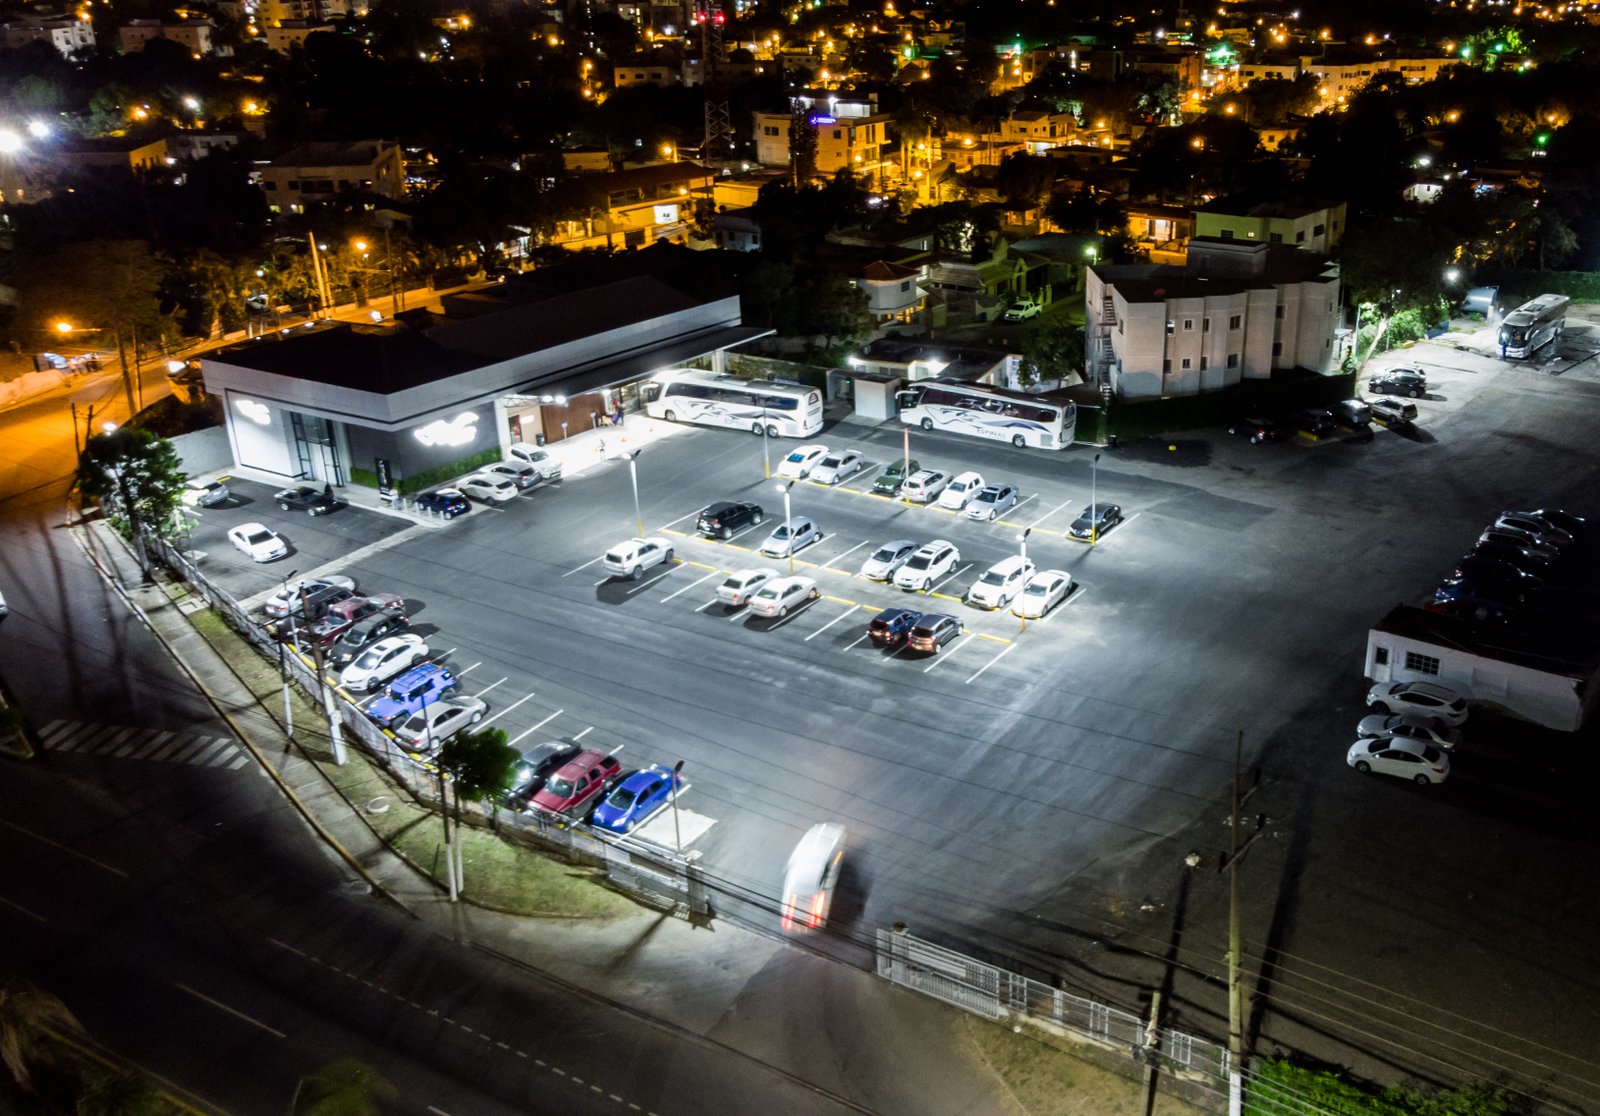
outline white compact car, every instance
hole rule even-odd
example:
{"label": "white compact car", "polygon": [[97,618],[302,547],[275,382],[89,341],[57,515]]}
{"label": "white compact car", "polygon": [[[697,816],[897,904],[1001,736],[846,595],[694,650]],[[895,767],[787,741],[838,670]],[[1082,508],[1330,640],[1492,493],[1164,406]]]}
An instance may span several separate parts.
{"label": "white compact car", "polygon": [[860,452],[851,450],[828,453],[811,470],[810,479],[818,484],[835,485],[864,468],[865,462]]}
{"label": "white compact car", "polygon": [[511,479],[484,472],[467,476],[456,485],[461,491],[473,499],[496,504],[507,502],[517,496],[517,486]]}
{"label": "white compact car", "polygon": [[1014,554],[991,566],[970,587],[966,599],[969,604],[988,609],[1003,609],[1024,590],[1036,568],[1032,560]]}
{"label": "white compact car", "polygon": [[906,590],[929,590],[934,582],[952,571],[960,561],[960,553],[953,544],[945,540],[932,540],[918,549],[894,574],[893,583],[896,587]]}
{"label": "white compact car", "polygon": [[809,475],[813,469],[829,452],[828,447],[820,444],[808,444],[796,448],[779,464],[776,474],[779,478],[795,480],[803,479]]}
{"label": "white compact car", "polygon": [[372,692],[384,682],[426,658],[429,650],[421,637],[408,633],[380,639],[359,653],[356,657],[340,674],[340,683],[345,689],[358,692]]}
{"label": "white compact car", "polygon": [[793,576],[768,581],[749,599],[749,611],[753,614],[769,618],[787,616],[791,610],[819,597],[820,593],[815,581],[811,577]]}
{"label": "white compact car", "polygon": [[759,549],[759,553],[771,557],[787,557],[820,540],[821,534],[810,517],[796,516],[786,522],[778,525]]}
{"label": "white compact car", "polygon": [[1073,586],[1071,575],[1065,571],[1052,569],[1034,572],[1021,594],[1015,599],[1012,611],[1021,618],[1041,618],[1068,596]]}
{"label": "white compact car", "polygon": [[975,471],[968,471],[957,475],[941,493],[938,498],[938,506],[953,511],[961,511],[973,500],[984,487],[982,475]]}
{"label": "white compact car", "polygon": [[757,591],[770,581],[779,577],[778,571],[768,568],[751,568],[733,571],[717,589],[717,599],[734,608],[743,607]]}
{"label": "white compact car", "polygon": [[673,556],[673,548],[670,541],[662,537],[631,538],[607,550],[601,565],[611,577],[627,577],[638,580],[645,571],[658,565],[671,563]]}
{"label": "white compact car", "polygon": [[288,555],[288,546],[284,539],[261,523],[249,522],[230,529],[227,534],[231,544],[257,563],[269,562]]}
{"label": "white compact car", "polygon": [[1375,772],[1409,779],[1420,785],[1440,783],[1448,778],[1450,763],[1444,752],[1426,741],[1388,737],[1359,739],[1347,752],[1347,763],[1362,773]]}
{"label": "white compact car", "polygon": [[938,470],[924,469],[914,473],[902,483],[900,494],[907,500],[915,503],[928,504],[937,498],[948,486],[950,479],[948,475]]}

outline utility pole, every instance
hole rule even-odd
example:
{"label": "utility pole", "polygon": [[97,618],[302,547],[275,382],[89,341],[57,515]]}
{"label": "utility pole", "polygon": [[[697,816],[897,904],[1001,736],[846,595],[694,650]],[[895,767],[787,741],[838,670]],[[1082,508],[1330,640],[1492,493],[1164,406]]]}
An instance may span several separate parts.
{"label": "utility pole", "polygon": [[1241,791],[1243,734],[1241,730],[1237,735],[1230,821],[1230,852],[1222,868],[1229,872],[1228,1010],[1229,1014],[1229,1116],[1242,1116],[1242,1065],[1246,1055],[1244,1033],[1242,971],[1241,884],[1238,868],[1249,847],[1264,834],[1265,814],[1257,814],[1255,832],[1241,841],[1242,807],[1254,790]]}
{"label": "utility pole", "polygon": [[315,671],[327,719],[333,763],[342,767],[347,760],[338,713],[332,690],[328,685],[324,673],[324,662],[322,646],[312,631],[312,621],[307,608],[305,583],[298,587],[302,610],[302,619],[306,625],[307,641],[311,646]]}

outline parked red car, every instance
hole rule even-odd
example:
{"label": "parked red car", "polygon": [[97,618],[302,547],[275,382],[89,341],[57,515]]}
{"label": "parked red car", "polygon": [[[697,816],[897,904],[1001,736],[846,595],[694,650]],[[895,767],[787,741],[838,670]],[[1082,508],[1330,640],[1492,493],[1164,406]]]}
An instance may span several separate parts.
{"label": "parked red car", "polygon": [[332,644],[340,634],[358,622],[370,616],[385,613],[396,615],[404,613],[404,599],[392,594],[374,594],[364,597],[353,597],[339,602],[329,607],[324,615],[310,629],[311,638],[326,648]]}
{"label": "parked red car", "polygon": [[585,750],[558,769],[531,799],[531,806],[548,812],[581,818],[600,798],[606,788],[620,777],[622,767],[616,758],[593,750]]}

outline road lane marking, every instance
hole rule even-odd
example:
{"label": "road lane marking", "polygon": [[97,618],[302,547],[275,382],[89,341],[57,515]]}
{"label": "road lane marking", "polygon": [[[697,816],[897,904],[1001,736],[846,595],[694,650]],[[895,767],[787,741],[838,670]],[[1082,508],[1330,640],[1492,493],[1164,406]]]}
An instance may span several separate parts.
{"label": "road lane marking", "polygon": [[929,672],[941,662],[946,660],[949,656],[958,651],[974,638],[971,634],[948,651],[941,651],[934,653],[933,660],[923,671],[923,673]]}
{"label": "road lane marking", "polygon": [[672,574],[678,567],[674,565],[668,565],[662,573],[647,580],[643,580],[636,586],[626,591],[626,595],[632,595],[654,586]]}
{"label": "road lane marking", "polygon": [[[437,1116],[451,1116],[453,1115],[432,1105],[428,1105],[427,1110]],[[504,1046],[503,1042],[501,1045]]]}
{"label": "road lane marking", "polygon": [[809,641],[824,632],[829,628],[848,617],[860,607],[859,605],[852,605],[848,610],[829,622],[812,634],[805,637],[805,641]]}
{"label": "road lane marking", "polygon": [[197,991],[182,983],[175,983],[177,988],[239,1019],[249,1023],[281,1039],[286,1039],[288,1035],[250,1016]]}
{"label": "road lane marking", "polygon": [[665,603],[703,583],[705,581],[717,575],[719,571],[713,570],[695,581],[674,592],[663,599],[661,603]]}
{"label": "road lane marking", "polygon": [[176,735],[173,731],[168,730],[157,733],[145,746],[135,753],[133,758],[145,759],[153,752],[168,742]]}
{"label": "road lane marking", "polygon": [[824,563],[821,568],[826,569],[830,568],[833,562],[837,561],[845,557],[864,546],[869,545],[864,541]]}
{"label": "road lane marking", "polygon": [[603,555],[591,560],[578,567],[565,572],[561,575],[563,578],[579,572],[599,562],[603,561]]}
{"label": "road lane marking", "polygon": [[126,879],[131,878],[128,873],[71,848],[52,839],[7,820],[0,820],[1,824],[69,854],[84,860],[110,873]]}
{"label": "road lane marking", "polygon": [[483,722],[484,725],[488,725],[506,713],[507,713],[536,696],[534,692],[530,693],[488,717]]}
{"label": "road lane marking", "polygon": [[964,684],[969,684],[1000,660],[1006,654],[1015,648],[1016,645],[1008,642],[1008,645],[992,658],[982,667],[968,678]]}
{"label": "road lane marking", "polygon": [[21,905],[0,896],[0,904],[15,910],[36,921],[42,923],[47,923],[48,921],[45,917]]}
{"label": "road lane marking", "polygon": [[870,637],[870,631],[862,633],[858,638],[848,645],[845,649],[848,650],[852,649]]}
{"label": "road lane marking", "polygon": [[538,730],[563,713],[565,709],[559,709],[509,741],[507,745],[513,745],[527,736]]}
{"label": "road lane marking", "polygon": [[714,605],[720,603],[724,603],[718,598],[713,598],[695,609],[697,613],[702,612]]}

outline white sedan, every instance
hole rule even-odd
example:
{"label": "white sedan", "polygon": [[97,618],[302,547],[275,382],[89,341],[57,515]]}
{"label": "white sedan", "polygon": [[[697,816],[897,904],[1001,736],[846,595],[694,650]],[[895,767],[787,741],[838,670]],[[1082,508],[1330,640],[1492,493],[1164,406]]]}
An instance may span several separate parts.
{"label": "white sedan", "polygon": [[752,614],[770,618],[787,616],[793,608],[819,597],[820,593],[814,580],[805,576],[784,577],[767,583],[749,600],[749,609]]}
{"label": "white sedan", "polygon": [[421,637],[408,633],[384,638],[364,649],[340,674],[340,683],[345,689],[358,692],[372,692],[384,682],[426,658],[429,650]]}
{"label": "white sedan", "polygon": [[742,607],[749,602],[754,593],[770,581],[779,577],[778,571],[765,567],[744,569],[733,571],[717,589],[717,599],[734,608]]}
{"label": "white sedan", "polygon": [[1406,778],[1420,785],[1441,783],[1449,776],[1450,762],[1445,753],[1433,745],[1423,741],[1398,738],[1381,737],[1360,739],[1348,749],[1347,763],[1361,773],[1376,772]]}
{"label": "white sedan", "polygon": [[631,538],[609,549],[602,560],[602,566],[612,577],[627,577],[638,580],[646,570],[660,564],[670,564],[673,557],[673,548],[670,541],[662,537]]}
{"label": "white sedan", "polygon": [[256,562],[269,562],[288,555],[288,546],[284,539],[261,523],[249,522],[230,529],[227,534],[230,541],[235,547]]}
{"label": "white sedan", "polygon": [[465,478],[458,483],[457,487],[468,496],[489,503],[504,503],[514,498],[517,494],[517,486],[512,480],[485,472],[474,474]]}
{"label": "white sedan", "polygon": [[796,480],[803,479],[809,475],[814,467],[829,453],[828,447],[820,444],[807,444],[796,448],[779,465],[776,474],[780,478]]}
{"label": "white sedan", "polygon": [[937,501],[938,506],[953,511],[961,511],[984,489],[985,483],[981,475],[975,471],[968,471],[957,475],[941,493]]}
{"label": "white sedan", "polygon": [[1016,599],[1011,610],[1021,618],[1041,618],[1068,596],[1073,587],[1072,576],[1066,571],[1052,569],[1035,572],[1022,592]]}
{"label": "white sedan", "polygon": [[879,581],[888,581],[919,547],[914,540],[896,539],[884,543],[874,551],[861,566],[860,575],[869,579]]}
{"label": "white sedan", "polygon": [[828,485],[835,485],[861,470],[865,464],[864,458],[858,451],[848,450],[828,454],[811,469],[810,478],[813,482]]}

